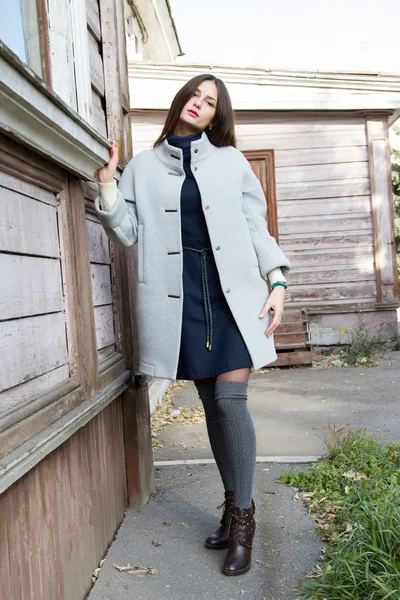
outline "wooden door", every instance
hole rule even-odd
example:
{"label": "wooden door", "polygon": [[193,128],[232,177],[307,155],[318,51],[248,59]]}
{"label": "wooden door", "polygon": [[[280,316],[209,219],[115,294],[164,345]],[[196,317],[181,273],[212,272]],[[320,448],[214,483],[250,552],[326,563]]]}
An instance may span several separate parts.
{"label": "wooden door", "polygon": [[[285,310],[282,322],[274,333],[274,340],[278,358],[271,366],[285,366],[305,364],[312,364],[312,354],[307,344],[306,330],[307,326],[305,315],[301,309],[292,309],[288,306]],[[269,232],[279,244],[279,238],[275,180],[275,173],[274,150],[256,150],[243,152],[260,182],[266,199],[266,219]]]}
{"label": "wooden door", "polygon": [[264,192],[266,200],[266,218],[269,232],[276,240],[279,244],[278,226],[276,196],[275,173],[274,150],[255,150],[242,152],[250,163],[253,170],[260,182]]}

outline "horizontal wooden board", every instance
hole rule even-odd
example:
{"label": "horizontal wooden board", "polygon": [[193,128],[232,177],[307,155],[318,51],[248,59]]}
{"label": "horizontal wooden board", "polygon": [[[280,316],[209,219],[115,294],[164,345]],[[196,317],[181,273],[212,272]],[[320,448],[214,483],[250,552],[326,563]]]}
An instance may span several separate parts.
{"label": "horizontal wooden board", "polygon": [[299,216],[294,217],[282,218],[279,221],[279,231],[280,235],[289,234],[298,234],[303,236],[307,233],[314,234],[320,232],[322,236],[325,232],[329,233],[350,231],[357,229],[367,232],[372,232],[372,219],[371,215],[362,213],[354,213],[347,215],[325,215],[324,217],[314,216],[313,217],[307,216],[303,217]]}
{"label": "horizontal wooden board", "polygon": [[307,285],[292,285],[288,288],[287,295],[287,301],[293,301],[297,302],[301,301],[306,307],[310,301],[322,301],[326,303],[330,303],[337,300],[352,301],[360,299],[369,300],[376,298],[376,286],[375,282],[349,282],[344,286],[339,286],[335,283],[314,284],[313,286]]}
{"label": "horizontal wooden board", "polygon": [[[304,335],[305,330],[305,326],[303,322],[299,321],[300,322],[281,322],[275,331],[274,336],[281,334],[291,333],[292,334],[300,334]],[[285,309],[284,314],[287,313]]]}
{"label": "horizontal wooden board", "polygon": [[66,335],[65,314],[62,312],[53,314],[0,322],[0,361],[2,373],[0,380],[0,391],[7,389],[27,381],[63,365],[67,364],[68,359]]}
{"label": "horizontal wooden board", "polygon": [[111,344],[111,345],[98,350],[98,360],[99,364],[114,354],[115,354],[116,350],[116,346],[115,344]]}
{"label": "horizontal wooden board", "polygon": [[278,216],[279,220],[286,217],[290,218],[300,216],[320,216],[336,214],[345,214],[360,213],[371,214],[371,198],[368,194],[364,196],[347,196],[336,198],[318,198],[306,200],[287,200],[278,204]]}
{"label": "horizontal wooden board", "polygon": [[242,136],[238,137],[238,149],[243,150],[268,149],[280,150],[320,148],[331,148],[351,146],[366,146],[366,133],[362,130],[350,130],[345,136],[342,131],[328,131],[319,133],[311,132],[272,134],[258,134]]}
{"label": "horizontal wooden board", "polygon": [[277,197],[278,201],[300,199],[323,198],[328,198],[344,196],[366,195],[370,194],[370,185],[369,178],[353,178],[355,179],[337,180],[327,180],[323,182],[309,182],[283,183],[277,184]]}
{"label": "horizontal wooden board", "polygon": [[305,250],[301,249],[289,252],[288,257],[292,266],[293,271],[304,270],[312,268],[335,268],[339,266],[346,268],[354,268],[358,267],[374,269],[374,249],[371,241],[370,245],[360,245],[353,249],[339,247],[327,249],[317,247],[312,250]]}
{"label": "horizontal wooden board", "polygon": [[104,96],[105,91],[104,82],[103,60],[100,54],[99,47],[99,43],[89,30],[88,32],[89,52],[90,68],[91,82],[92,86],[100,96]]}
{"label": "horizontal wooden board", "polygon": [[359,178],[369,178],[369,167],[368,162],[358,162],[356,163],[342,163],[315,165],[307,165],[280,167],[276,168],[275,177],[277,184],[286,183],[295,183],[338,180]]}
{"label": "horizontal wooden board", "polygon": [[32,399],[39,394],[44,394],[52,388],[69,378],[69,365],[64,365],[55,369],[33,379],[25,383],[22,383],[12,388],[2,392],[0,392],[0,411],[4,412]]}
{"label": "horizontal wooden board", "polygon": [[301,351],[285,352],[279,352],[277,360],[269,365],[267,367],[277,367],[288,366],[303,365],[312,364],[312,352],[307,350],[299,350]]}
{"label": "horizontal wooden board", "polygon": [[303,321],[303,314],[302,310],[298,309],[294,309],[290,307],[286,307],[286,308],[283,315],[282,322],[283,323],[302,323]]}
{"label": "horizontal wooden board", "polygon": [[91,264],[91,269],[92,294],[94,306],[104,305],[112,303],[111,271],[109,265]]}
{"label": "horizontal wooden board", "polygon": [[52,206],[56,206],[56,198],[55,194],[37,185],[30,183],[10,174],[0,171],[0,186],[18,193],[24,196],[35,199],[39,201]]}
{"label": "horizontal wooden board", "polygon": [[335,130],[346,130],[354,127],[361,128],[365,128],[366,121],[364,116],[345,113],[338,114],[337,112],[322,113],[317,111],[288,111],[282,112],[241,110],[236,112],[235,116],[236,126],[239,127],[255,124],[266,124],[271,126],[275,125],[279,127],[283,125],[294,131],[301,131],[311,127],[317,130],[331,129]]}
{"label": "horizontal wooden board", "polygon": [[347,284],[349,282],[375,281],[376,277],[373,263],[368,265],[361,265],[360,268],[348,268],[344,267],[337,269],[327,266],[323,269],[313,267],[300,269],[296,268],[291,271],[288,276],[289,285],[308,285],[313,286],[317,284],[332,283],[339,285]]}
{"label": "horizontal wooden board", "polygon": [[368,161],[367,146],[350,146],[348,147],[323,148],[279,150],[275,152],[275,166],[278,168],[287,166],[324,164],[328,163],[333,164],[338,163]]}
{"label": "horizontal wooden board", "polygon": [[93,221],[90,217],[86,219],[88,231],[90,261],[93,263],[110,264],[109,240],[102,225],[98,222]]}
{"label": "horizontal wooden board", "polygon": [[95,307],[94,312],[96,332],[97,348],[98,350],[115,343],[115,338],[113,316],[113,305],[107,305],[105,306],[101,306]]}
{"label": "horizontal wooden board", "polygon": [[54,207],[11,190],[3,188],[0,198],[0,251],[5,251],[59,258],[59,246],[56,211]]}
{"label": "horizontal wooden board", "polygon": [[0,288],[0,320],[36,315],[64,310],[60,262],[56,259],[51,259],[0,253],[0,270],[2,281]]}
{"label": "horizontal wooden board", "polygon": [[255,135],[302,135],[306,134],[323,135],[328,135],[332,132],[341,132],[344,139],[350,134],[355,132],[361,133],[366,144],[366,127],[365,120],[359,120],[356,122],[348,123],[344,120],[339,121],[332,119],[318,119],[317,117],[312,119],[303,119],[293,120],[287,119],[280,122],[264,122],[258,121],[250,124],[236,123],[236,134],[242,138]]}
{"label": "horizontal wooden board", "polygon": [[311,235],[304,237],[300,235],[280,235],[280,245],[284,251],[297,250],[325,249],[347,248],[351,251],[356,251],[357,246],[369,246],[373,244],[373,238],[371,234],[366,234],[365,231],[355,230],[343,233],[339,232],[330,235],[326,234],[322,236]]}
{"label": "horizontal wooden board", "polygon": [[274,338],[275,346],[278,348],[285,346],[286,347],[306,347],[304,330],[303,332],[295,334],[293,333],[284,333],[274,332]]}

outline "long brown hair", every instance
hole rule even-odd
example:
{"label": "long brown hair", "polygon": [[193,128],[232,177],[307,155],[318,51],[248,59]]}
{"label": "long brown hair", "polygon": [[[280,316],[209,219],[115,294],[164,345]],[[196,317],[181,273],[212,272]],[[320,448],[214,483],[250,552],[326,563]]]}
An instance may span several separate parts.
{"label": "long brown hair", "polygon": [[178,91],[173,100],[169,111],[161,134],[155,142],[154,147],[160,145],[167,137],[173,133],[179,121],[180,115],[184,106],[194,94],[203,81],[209,80],[214,82],[218,91],[218,97],[215,116],[214,116],[212,129],[206,128],[207,135],[212,144],[218,147],[228,146],[232,146],[236,147],[236,140],[234,128],[234,115],[230,98],[229,93],[223,81],[210,74],[202,74],[194,77],[190,80]]}

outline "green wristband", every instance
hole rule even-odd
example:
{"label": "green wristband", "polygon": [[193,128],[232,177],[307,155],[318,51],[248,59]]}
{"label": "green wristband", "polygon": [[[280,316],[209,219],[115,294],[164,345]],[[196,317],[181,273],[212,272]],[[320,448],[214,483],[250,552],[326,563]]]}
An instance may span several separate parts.
{"label": "green wristband", "polygon": [[286,290],[287,286],[287,283],[282,281],[278,281],[271,285],[271,290],[278,286],[283,286]]}

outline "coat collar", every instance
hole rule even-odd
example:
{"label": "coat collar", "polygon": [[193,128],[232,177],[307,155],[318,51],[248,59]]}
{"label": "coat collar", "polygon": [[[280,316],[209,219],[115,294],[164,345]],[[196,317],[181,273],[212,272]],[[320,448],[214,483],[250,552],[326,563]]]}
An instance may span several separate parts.
{"label": "coat collar", "polygon": [[[182,174],[184,173],[183,164],[183,153],[181,149],[168,143],[166,138],[161,144],[154,149],[158,158],[167,166],[175,170],[179,170]],[[209,140],[207,134],[203,131],[201,138],[192,142],[191,145],[191,164],[197,163],[207,158],[216,152],[217,148]]]}

